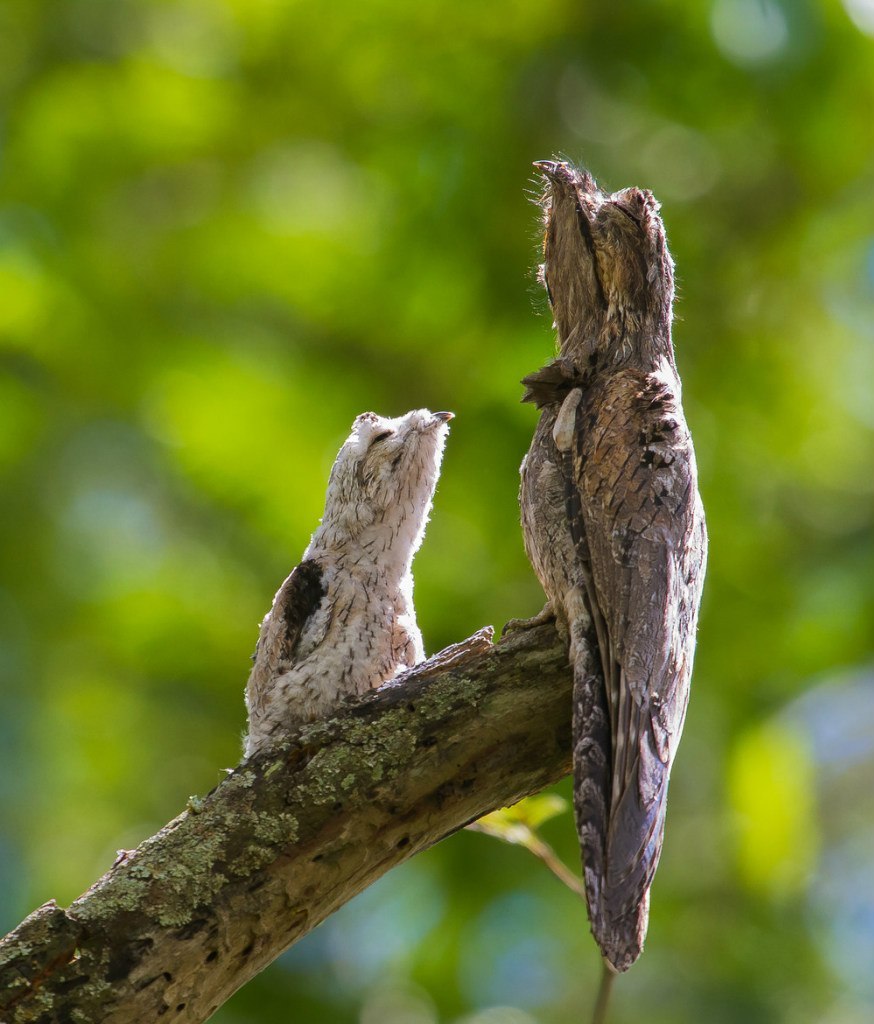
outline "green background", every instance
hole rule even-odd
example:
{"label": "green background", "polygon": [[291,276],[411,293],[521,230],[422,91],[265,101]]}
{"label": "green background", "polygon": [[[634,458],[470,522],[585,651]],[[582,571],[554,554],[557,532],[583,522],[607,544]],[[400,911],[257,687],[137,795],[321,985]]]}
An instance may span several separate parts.
{"label": "green background", "polygon": [[[595,4],[587,0],[282,3],[277,0],[34,0],[0,5],[0,693],[0,932],[51,896],[66,904],[130,848],[214,785],[239,758],[245,681],[259,620],[319,518],[329,466],[355,415],[369,408],[392,416],[420,406],[456,411],[429,533],[416,563],[418,615],[430,653],[484,625],[537,612],[543,597],[523,554],[516,503],[517,470],[536,421],[517,382],[552,355],[550,320],[532,275],[538,256],[531,160],[562,152],[587,164],[610,189],[639,183],[659,196],[678,270],[676,344],[712,540],[692,702],[677,766],[647,951],[616,991],[613,1022],[865,1022],[874,1016],[874,328],[874,4],[869,0],[732,0]],[[219,1023],[565,1024],[585,1016],[600,966],[579,905],[526,851],[464,832],[392,873],[273,965],[215,1015]],[[567,813],[542,830],[569,864],[578,859]]]}

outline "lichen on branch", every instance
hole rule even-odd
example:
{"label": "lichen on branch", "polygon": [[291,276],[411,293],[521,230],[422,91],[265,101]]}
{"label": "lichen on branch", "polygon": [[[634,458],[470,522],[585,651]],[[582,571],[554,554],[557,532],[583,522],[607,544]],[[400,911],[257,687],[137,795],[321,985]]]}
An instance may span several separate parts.
{"label": "lichen on branch", "polygon": [[298,730],[278,751],[246,760],[217,787],[118,862],[66,911],[49,901],[0,942],[0,1020],[5,1024],[53,1024],[100,1021],[109,1024],[151,1024],[165,1015],[176,1024],[197,1024],[208,1019],[238,988],[333,912],[393,867],[484,814],[544,788],[570,772],[570,674],[565,647],[549,624],[515,631],[494,645],[487,629],[446,650],[361,701],[344,706],[335,716]]}

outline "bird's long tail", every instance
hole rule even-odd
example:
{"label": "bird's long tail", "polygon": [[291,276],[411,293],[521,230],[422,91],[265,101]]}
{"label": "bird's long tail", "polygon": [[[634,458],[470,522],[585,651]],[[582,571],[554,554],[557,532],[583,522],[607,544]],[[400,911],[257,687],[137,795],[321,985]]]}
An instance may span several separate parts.
{"label": "bird's long tail", "polygon": [[595,922],[602,920],[602,897],[606,868],[606,844],[609,814],[611,767],[611,744],[610,721],[602,672],[597,660],[584,649],[574,656],[573,719],[574,809],[582,856],[585,886],[590,919],[595,933]]}
{"label": "bird's long tail", "polygon": [[618,973],[627,970],[640,955],[648,921],[648,892],[632,894],[637,898],[629,899],[628,887],[610,875],[612,757],[610,717],[600,661],[590,637],[589,651],[580,650],[574,658],[573,723],[574,749],[574,809],[582,856],[585,886],[592,933],[607,963]]}

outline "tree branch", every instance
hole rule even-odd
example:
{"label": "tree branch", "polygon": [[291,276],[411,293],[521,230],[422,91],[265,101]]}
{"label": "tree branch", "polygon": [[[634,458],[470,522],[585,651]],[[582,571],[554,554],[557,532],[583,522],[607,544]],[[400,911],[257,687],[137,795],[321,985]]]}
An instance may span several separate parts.
{"label": "tree branch", "polygon": [[514,632],[494,646],[488,629],[436,656],[387,687],[294,735],[283,750],[242,763],[214,790],[121,860],[65,911],[51,900],[0,942],[0,1019],[5,1024],[66,1024],[99,1021],[109,1024],[151,1024],[163,1016],[177,1024],[202,1023],[243,984],[324,919],[391,868],[486,813],[544,788],[571,771],[571,677],[565,648],[550,624]]}

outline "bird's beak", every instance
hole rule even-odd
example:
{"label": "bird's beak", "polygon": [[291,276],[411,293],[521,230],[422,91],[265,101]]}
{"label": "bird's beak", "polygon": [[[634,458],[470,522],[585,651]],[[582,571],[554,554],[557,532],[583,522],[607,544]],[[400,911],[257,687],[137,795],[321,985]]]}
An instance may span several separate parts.
{"label": "bird's beak", "polygon": [[[550,160],[539,160],[533,162],[533,166],[540,172],[551,180],[555,181],[562,177],[567,177],[567,166],[561,162]],[[561,174],[564,170],[564,175]]]}
{"label": "bird's beak", "polygon": [[553,194],[572,196],[580,195],[595,198],[599,193],[597,184],[593,176],[587,170],[575,168],[565,161],[551,160],[534,161],[533,166],[540,172],[551,186]]}
{"label": "bird's beak", "polygon": [[453,419],[455,415],[453,412],[445,411],[441,411],[432,414],[434,419],[440,423],[446,423]]}

